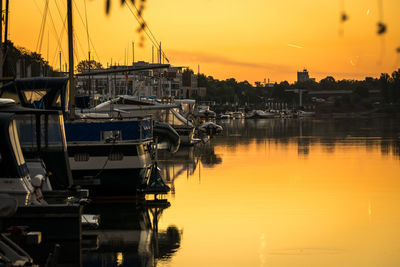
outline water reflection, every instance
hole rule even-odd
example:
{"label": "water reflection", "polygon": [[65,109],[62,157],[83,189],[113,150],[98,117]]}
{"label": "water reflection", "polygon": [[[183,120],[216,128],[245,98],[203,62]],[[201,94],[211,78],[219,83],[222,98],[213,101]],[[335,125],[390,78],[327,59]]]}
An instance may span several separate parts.
{"label": "water reflection", "polygon": [[[397,176],[400,170],[400,122],[393,120],[273,120],[237,120],[221,122],[224,128],[224,136],[217,137],[205,145],[181,148],[175,155],[159,153],[159,164],[164,178],[172,189],[168,202],[124,203],[113,204],[105,203],[90,206],[90,213],[101,214],[101,228],[92,231],[100,235],[98,248],[84,252],[84,266],[295,266],[399,266],[400,210],[400,182]],[[185,228],[185,240],[181,237]]]}
{"label": "water reflection", "polygon": [[[186,176],[186,178],[193,176],[197,169],[202,167],[205,168],[212,168],[216,165],[221,164],[222,160],[221,156],[215,153],[214,149],[214,145],[207,143],[205,144],[200,144],[195,146],[191,146],[181,147],[177,153],[173,154],[164,151],[159,153],[158,164],[161,170],[162,174],[166,182],[171,188],[171,194],[175,194],[175,181],[178,177],[182,176]],[[199,169],[198,177],[201,181],[201,171]]]}
{"label": "water reflection", "polygon": [[335,147],[339,144],[345,146],[363,146],[367,149],[372,149],[375,147],[379,147],[383,155],[389,155],[400,156],[400,121],[393,119],[334,119],[328,120],[306,119],[291,120],[281,119],[262,119],[258,120],[241,120],[221,121],[220,123],[224,128],[224,132],[223,137],[218,137],[215,144],[229,145],[234,152],[237,144],[242,144],[247,145],[255,142],[259,145],[268,142],[278,143],[283,146],[297,143],[299,156],[307,156],[310,152],[310,147],[314,144],[320,144],[326,153],[335,153]]}
{"label": "water reflection", "polygon": [[165,227],[172,220],[185,231],[185,237],[179,250],[166,262],[159,262],[159,266],[369,266],[399,266],[400,210],[400,181],[397,176],[400,171],[399,143],[400,121],[390,120],[237,120],[220,122],[224,128],[224,136],[218,136],[205,146],[192,151],[188,150],[179,159],[167,158],[160,160],[174,185],[174,196],[169,198],[171,206],[158,223]]}
{"label": "water reflection", "polygon": [[170,204],[167,200],[143,200],[139,202],[117,203],[92,203],[86,207],[85,213],[100,215],[100,224],[98,228],[84,230],[84,235],[87,240],[94,240],[91,246],[87,246],[83,253],[83,266],[140,266],[144,267],[157,266],[157,261],[168,259],[179,249],[181,240],[181,233],[176,226],[172,225],[168,226],[167,229],[159,230],[158,223],[165,209],[169,208]]}

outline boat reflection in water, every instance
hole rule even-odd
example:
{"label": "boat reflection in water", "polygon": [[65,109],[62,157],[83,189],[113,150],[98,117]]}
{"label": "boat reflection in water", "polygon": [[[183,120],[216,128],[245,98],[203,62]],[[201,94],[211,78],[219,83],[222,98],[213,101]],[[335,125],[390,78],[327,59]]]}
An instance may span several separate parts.
{"label": "boat reflection in water", "polygon": [[221,121],[221,125],[224,129],[223,136],[219,136],[214,143],[216,145],[225,145],[234,150],[238,144],[248,145],[255,142],[261,147],[263,144],[272,143],[278,144],[284,147],[293,144],[297,144],[299,157],[307,157],[313,145],[320,144],[324,150],[329,153],[334,153],[336,147],[342,147],[363,146],[371,148],[376,146],[380,148],[382,155],[392,154],[398,157],[400,156],[400,140],[398,137],[398,121],[391,119],[327,119],[321,120],[309,118],[302,119],[279,119],[241,120]]}
{"label": "boat reflection in water", "polygon": [[[161,169],[162,177],[164,177],[166,183],[171,189],[171,194],[175,194],[175,188],[174,183],[175,179],[185,173],[187,178],[193,176],[198,166],[205,168],[212,168],[216,165],[222,163],[222,159],[220,155],[216,154],[215,155],[214,146],[209,142],[205,144],[200,144],[192,146],[181,147],[178,152],[172,154],[166,151],[159,153],[158,161],[158,165]],[[199,179],[201,179],[201,171],[199,171]]]}
{"label": "boat reflection in water", "polygon": [[165,230],[158,230],[158,222],[164,210],[168,208],[171,204],[166,200],[143,200],[139,202],[119,203],[101,203],[91,204],[86,208],[85,212],[100,215],[100,226],[96,229],[88,229],[83,231],[86,237],[90,236],[94,243],[83,250],[83,266],[156,266],[158,260],[170,258],[179,248],[182,234],[176,226],[170,226]]}

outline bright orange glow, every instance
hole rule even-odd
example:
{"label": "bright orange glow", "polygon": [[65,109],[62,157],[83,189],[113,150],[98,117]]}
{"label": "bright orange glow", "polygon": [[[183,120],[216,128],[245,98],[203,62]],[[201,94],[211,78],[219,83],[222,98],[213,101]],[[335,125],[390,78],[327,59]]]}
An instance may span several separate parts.
{"label": "bright orange glow", "polygon": [[400,182],[398,175],[400,171],[399,159],[395,156],[382,154],[379,146],[337,145],[331,150],[317,143],[310,146],[308,157],[299,156],[297,143],[285,145],[267,141],[259,143],[252,142],[248,145],[238,145],[234,148],[227,146],[216,145],[215,153],[223,159],[222,164],[209,168],[203,167],[187,178],[185,173],[175,180],[176,195],[171,201],[171,207],[165,211],[159,225],[163,229],[172,223],[183,229],[182,245],[180,249],[165,266],[379,266],[396,266],[400,263],[398,258],[400,231],[398,226],[400,222]]}
{"label": "bright orange glow", "polygon": [[[295,0],[275,1],[253,0],[244,1],[218,0],[189,1],[184,0],[149,0],[144,15],[149,26],[162,45],[173,65],[189,66],[195,70],[200,63],[201,72],[221,79],[233,77],[239,80],[260,81],[267,77],[274,81],[288,80],[292,81],[296,79],[296,71],[305,67],[309,69],[310,75],[318,80],[329,75],[339,78],[351,78],[362,79],[366,76],[378,76],[382,72],[390,72],[399,67],[399,55],[395,51],[400,45],[400,26],[398,22],[398,13],[400,2],[396,0],[383,1],[383,20],[388,26],[388,32],[381,38],[376,34],[379,17],[377,0],[363,0],[345,1],[345,10],[350,19],[343,24],[339,22],[341,10],[340,4],[342,0],[331,0],[321,1],[309,0],[299,1]],[[105,65],[111,61],[124,64],[126,52],[130,63],[132,59],[131,42],[140,38],[136,31],[138,25],[128,8],[119,6],[120,0],[114,0],[109,17],[105,15],[104,0],[87,1],[90,35],[96,51],[91,52],[95,59],[101,61]],[[44,1],[10,1],[10,39],[17,45],[26,47],[35,51],[41,23]],[[63,30],[62,39],[63,62],[67,62],[66,35],[62,25],[65,18],[66,1],[56,0],[48,3],[52,15],[48,17],[41,52],[55,68],[59,67],[57,40]],[[76,57],[80,60],[87,58],[88,44],[84,25],[85,19],[84,1],[75,1],[74,17],[76,33]],[[151,42],[146,40],[144,48],[135,48],[135,60],[151,61]],[[51,36],[48,49],[47,35]],[[343,30],[343,35],[339,35],[339,30]]]}

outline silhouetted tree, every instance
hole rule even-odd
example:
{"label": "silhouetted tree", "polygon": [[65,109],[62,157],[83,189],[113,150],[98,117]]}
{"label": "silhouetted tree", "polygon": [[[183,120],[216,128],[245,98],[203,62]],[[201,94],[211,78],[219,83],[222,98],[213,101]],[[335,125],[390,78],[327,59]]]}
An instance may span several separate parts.
{"label": "silhouetted tree", "polygon": [[392,98],[394,103],[400,103],[400,69],[397,69],[399,70],[393,72],[392,75]]}
{"label": "silhouetted tree", "polygon": [[336,83],[335,79],[331,76],[327,76],[327,77],[323,79],[320,81],[320,85],[321,89],[328,90],[332,90],[336,89]]}
{"label": "silhouetted tree", "polygon": [[77,72],[82,72],[87,70],[91,69],[102,69],[103,67],[101,63],[94,60],[90,60],[90,63],[89,60],[82,60],[77,64],[76,69]]}
{"label": "silhouetted tree", "polygon": [[27,49],[23,47],[16,47],[12,42],[8,40],[7,43],[7,54],[6,59],[4,63],[4,76],[7,77],[7,76],[16,77],[18,73],[21,77],[32,76],[32,77],[39,76],[57,76],[60,74],[54,71],[47,61],[42,58],[42,55],[35,52],[32,52]]}

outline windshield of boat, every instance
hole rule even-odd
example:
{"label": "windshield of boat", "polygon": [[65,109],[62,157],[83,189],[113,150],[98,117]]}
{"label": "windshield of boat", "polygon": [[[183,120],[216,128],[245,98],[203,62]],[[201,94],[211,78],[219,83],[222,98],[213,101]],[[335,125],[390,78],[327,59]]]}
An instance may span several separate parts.
{"label": "windshield of boat", "polygon": [[54,98],[53,103],[51,103],[51,107],[45,107],[44,104],[44,97],[48,92],[48,90],[44,89],[36,89],[34,90],[29,90],[23,91],[23,95],[25,99],[25,102],[35,108],[38,108],[43,109],[48,108],[61,107],[61,98],[60,91],[57,92],[55,97]]}
{"label": "windshield of boat", "polygon": [[[38,118],[35,114],[20,114],[16,117],[18,133],[21,141],[21,146],[24,151],[35,152],[45,148],[55,150],[65,149],[66,142],[65,137],[64,125],[62,115],[56,114],[41,114]],[[37,127],[38,123],[40,125],[40,129],[38,131]],[[40,138],[36,138],[39,133]],[[40,121],[37,122],[37,117]]]}

